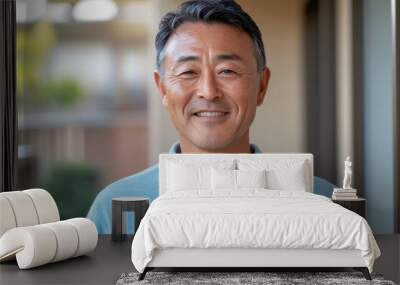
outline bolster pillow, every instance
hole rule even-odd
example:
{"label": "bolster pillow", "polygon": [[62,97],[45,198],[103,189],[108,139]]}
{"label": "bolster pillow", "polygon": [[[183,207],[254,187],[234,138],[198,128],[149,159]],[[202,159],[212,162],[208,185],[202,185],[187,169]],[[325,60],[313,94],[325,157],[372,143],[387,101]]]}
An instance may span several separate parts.
{"label": "bolster pillow", "polygon": [[60,220],[60,218],[57,206],[51,195],[46,191],[42,189],[31,189],[23,191],[18,191],[4,192],[0,193],[0,237],[9,230],[16,227],[23,227],[46,223],[55,222]]}
{"label": "bolster pillow", "polygon": [[4,261],[16,258],[20,269],[27,269],[45,264],[83,255],[95,249],[98,239],[98,235],[96,227],[93,222],[85,218],[76,218],[63,221],[9,229],[0,239],[0,261]]}

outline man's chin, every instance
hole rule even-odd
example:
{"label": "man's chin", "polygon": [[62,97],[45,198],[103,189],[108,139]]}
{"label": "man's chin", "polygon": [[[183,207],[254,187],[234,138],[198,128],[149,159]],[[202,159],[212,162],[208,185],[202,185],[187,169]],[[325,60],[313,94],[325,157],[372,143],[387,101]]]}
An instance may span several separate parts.
{"label": "man's chin", "polygon": [[192,140],[192,144],[196,146],[196,147],[205,151],[216,152],[220,151],[223,152],[223,150],[227,148],[231,145],[232,141],[230,140],[225,140],[217,139],[213,140],[206,136],[204,137],[208,139]]}

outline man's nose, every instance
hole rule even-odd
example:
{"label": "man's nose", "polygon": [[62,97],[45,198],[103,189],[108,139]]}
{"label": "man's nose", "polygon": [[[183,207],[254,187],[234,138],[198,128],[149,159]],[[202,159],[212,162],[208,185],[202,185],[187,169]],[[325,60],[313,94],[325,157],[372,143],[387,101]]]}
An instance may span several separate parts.
{"label": "man's nose", "polygon": [[212,72],[205,72],[207,73],[203,73],[199,81],[198,82],[199,85],[197,89],[197,96],[204,99],[212,101],[217,99],[221,97],[221,94],[218,88],[215,76]]}

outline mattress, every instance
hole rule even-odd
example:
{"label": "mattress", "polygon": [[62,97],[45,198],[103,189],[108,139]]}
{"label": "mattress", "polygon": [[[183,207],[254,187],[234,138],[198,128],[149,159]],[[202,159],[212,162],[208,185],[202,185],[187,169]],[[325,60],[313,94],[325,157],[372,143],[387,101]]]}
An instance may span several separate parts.
{"label": "mattress", "polygon": [[150,207],[136,232],[132,245],[132,261],[136,269],[140,272],[151,262],[157,250],[178,248],[185,249],[307,249],[359,250],[368,269],[372,272],[374,261],[379,256],[380,252],[369,226],[364,218],[334,203],[328,198],[307,192],[278,190],[254,189],[243,189],[239,191],[222,191],[218,193],[212,193],[205,191],[189,191],[167,192],[155,200]]}

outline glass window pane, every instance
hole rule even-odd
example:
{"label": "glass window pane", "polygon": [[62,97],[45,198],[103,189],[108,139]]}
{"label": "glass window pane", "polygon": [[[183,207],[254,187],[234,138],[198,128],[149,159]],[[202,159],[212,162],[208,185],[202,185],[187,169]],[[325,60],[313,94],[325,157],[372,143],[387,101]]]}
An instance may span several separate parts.
{"label": "glass window pane", "polygon": [[[145,1],[98,1],[109,6],[105,14],[102,7],[79,7],[81,1],[17,0],[17,63],[18,123],[19,146],[18,151],[18,189],[38,187],[48,190],[56,200],[62,219],[86,215],[90,205],[98,192],[113,181],[149,167],[146,81],[153,64],[147,62],[146,52],[148,48],[146,14],[149,8]],[[93,9],[99,9],[97,14]]]}

